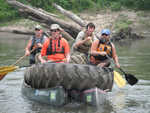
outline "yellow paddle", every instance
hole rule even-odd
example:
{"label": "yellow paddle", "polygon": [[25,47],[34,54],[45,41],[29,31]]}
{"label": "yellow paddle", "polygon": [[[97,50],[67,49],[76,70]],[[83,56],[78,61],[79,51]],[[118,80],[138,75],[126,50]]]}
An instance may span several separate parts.
{"label": "yellow paddle", "polygon": [[[127,82],[131,85],[135,85],[138,81],[138,80],[134,75],[127,73],[120,67],[119,69],[124,75],[126,80],[126,82],[118,72],[114,71],[114,79],[118,86],[121,87],[125,86],[127,80]],[[106,55],[108,59],[114,63],[108,55]]]}
{"label": "yellow paddle", "polygon": [[117,71],[113,71],[114,75],[114,80],[115,82],[118,86],[119,87],[121,88],[125,86],[126,84],[125,78],[124,80],[123,78]]}
{"label": "yellow paddle", "polygon": [[[122,88],[123,87],[126,85],[126,81],[125,80],[122,76],[122,74],[121,76],[119,72],[118,74],[118,72],[114,70],[113,72],[114,74],[114,79],[115,83],[119,86],[118,87]],[[109,60],[114,64],[114,63],[111,58],[107,55],[106,55]]]}
{"label": "yellow paddle", "polygon": [[19,67],[17,66],[2,66],[4,67],[0,67],[0,80],[2,80],[8,72],[11,72],[17,69]]}
{"label": "yellow paddle", "polygon": [[[15,63],[9,66],[6,66],[0,67],[0,80],[1,80],[5,77],[8,72],[11,72],[17,69],[18,67],[19,69],[19,66],[15,66],[16,64],[20,62],[20,61],[26,57],[26,55],[25,55],[21,57],[15,62]],[[34,51],[36,49],[32,49],[30,53]]]}

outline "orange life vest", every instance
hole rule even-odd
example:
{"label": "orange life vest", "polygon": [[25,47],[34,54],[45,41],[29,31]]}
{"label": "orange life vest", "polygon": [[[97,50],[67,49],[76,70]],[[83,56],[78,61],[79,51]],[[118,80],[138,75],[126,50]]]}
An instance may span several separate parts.
{"label": "orange life vest", "polygon": [[[112,57],[112,47],[111,42],[104,43],[100,40],[102,39],[99,39],[99,43],[97,49],[98,52],[106,52],[109,57]],[[107,56],[97,55],[99,56],[91,55],[90,60],[90,61],[94,63],[98,61],[102,61],[108,59]]]}
{"label": "orange life vest", "polygon": [[109,55],[113,54],[112,53],[112,48],[111,44],[107,45],[109,44],[99,44],[99,47],[97,49],[98,52],[104,52],[104,51]]}
{"label": "orange life vest", "polygon": [[57,42],[59,43],[57,45],[52,43],[53,41],[50,37],[50,41],[49,46],[48,46],[46,55],[50,55],[58,53],[60,53],[64,54],[65,52],[64,53],[64,48],[60,42],[61,38],[60,40],[59,38]]}

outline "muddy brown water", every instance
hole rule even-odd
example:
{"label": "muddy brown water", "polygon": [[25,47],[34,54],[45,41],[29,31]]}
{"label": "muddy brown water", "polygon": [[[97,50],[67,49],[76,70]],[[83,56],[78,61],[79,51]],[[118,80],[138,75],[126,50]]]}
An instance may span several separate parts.
{"label": "muddy brown water", "polygon": [[[16,71],[9,73],[4,79],[0,81],[0,113],[150,113],[150,93],[149,95],[150,87],[150,51],[150,36],[149,38],[142,40],[133,41],[132,44],[127,43],[125,44],[116,44],[117,51],[119,58],[120,63],[123,69],[128,72],[134,74],[139,80],[138,84],[131,86],[127,84],[124,88],[120,88],[115,84],[114,84],[112,92],[108,93],[108,102],[104,106],[100,106],[97,108],[85,105],[82,105],[78,103],[70,103],[70,104],[63,107],[55,108],[48,105],[33,101],[30,100],[21,94],[21,88],[23,80],[23,76],[25,68],[26,67],[22,68],[16,70]],[[8,33],[0,33],[0,66],[9,65],[13,64],[17,59],[24,55],[24,47],[26,46],[27,42],[29,36],[12,34]],[[27,57],[17,65],[24,66],[28,65],[28,58]]]}

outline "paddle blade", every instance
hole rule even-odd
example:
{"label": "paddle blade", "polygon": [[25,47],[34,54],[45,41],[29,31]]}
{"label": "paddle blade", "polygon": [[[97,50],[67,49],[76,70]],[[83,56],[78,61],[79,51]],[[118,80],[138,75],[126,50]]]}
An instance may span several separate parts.
{"label": "paddle blade", "polygon": [[11,72],[17,69],[19,67],[17,66],[2,66],[4,67],[0,67],[0,80],[1,80],[5,77],[8,72]]}
{"label": "paddle blade", "polygon": [[138,80],[134,75],[128,74],[126,72],[125,77],[126,79],[129,84],[132,85],[136,84],[138,81]]}
{"label": "paddle blade", "polygon": [[114,71],[114,80],[119,87],[121,88],[125,86],[126,84],[126,82],[123,78],[118,72]]}

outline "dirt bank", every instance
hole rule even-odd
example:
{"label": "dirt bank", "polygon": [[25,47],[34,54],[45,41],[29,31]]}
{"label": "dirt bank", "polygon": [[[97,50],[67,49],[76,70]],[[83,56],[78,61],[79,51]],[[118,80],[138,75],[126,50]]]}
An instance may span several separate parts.
{"label": "dirt bank", "polygon": [[112,33],[116,33],[117,32],[121,30],[119,29],[123,29],[130,28],[131,32],[141,36],[148,37],[149,35],[150,29],[148,29],[150,26],[150,14],[149,12],[139,11],[137,12],[129,10],[124,10],[122,11],[115,12],[109,11],[104,11],[93,13],[82,13],[81,16],[83,19],[94,22],[96,26],[96,32],[101,32],[99,31],[103,28],[110,28],[112,31]]}
{"label": "dirt bank", "polygon": [[[99,11],[92,13],[94,12],[86,12],[86,11],[79,14],[80,17],[87,22],[93,22],[96,26],[96,30],[95,32],[99,34],[102,28],[107,28],[111,29],[113,35],[115,33],[120,33],[119,30],[123,31],[125,30],[123,29],[128,29],[124,31],[127,32],[127,34],[136,34],[137,36],[148,37],[149,35],[150,29],[148,29],[150,26],[150,21],[148,21],[150,18],[150,14],[149,12],[145,12],[139,11],[138,12],[126,10],[122,11],[114,12],[107,10],[108,11],[104,10],[106,11]],[[25,33],[30,31],[30,32],[34,30],[33,26],[37,24],[37,23],[27,19],[22,19],[22,20],[15,22],[14,22],[9,25],[4,27],[0,27],[0,31],[10,31],[13,29],[17,30],[16,31],[20,29],[25,31]],[[71,24],[75,24],[75,23],[68,19],[66,19],[67,22]],[[45,31],[48,31],[46,28]],[[128,33],[129,31],[131,33]],[[117,36],[119,36],[118,34]],[[128,38],[130,38],[129,36]]]}

